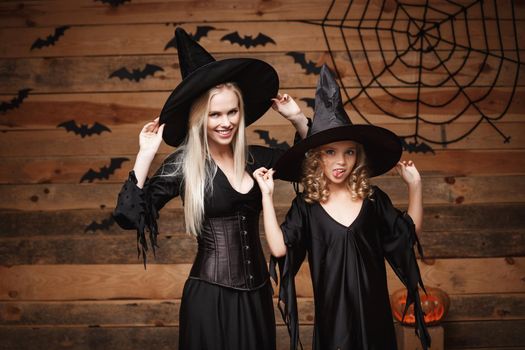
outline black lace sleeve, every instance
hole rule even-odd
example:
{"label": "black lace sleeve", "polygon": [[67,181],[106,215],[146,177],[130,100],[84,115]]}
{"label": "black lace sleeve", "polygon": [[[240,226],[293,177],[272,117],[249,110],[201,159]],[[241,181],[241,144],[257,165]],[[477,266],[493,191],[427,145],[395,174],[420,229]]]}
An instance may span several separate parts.
{"label": "black lace sleeve", "polygon": [[384,228],[383,246],[385,257],[395,273],[407,289],[407,299],[404,313],[405,315],[410,305],[414,303],[414,313],[416,321],[416,333],[420,339],[423,349],[428,349],[431,344],[431,339],[424,322],[424,314],[422,310],[418,288],[418,284],[424,290],[425,290],[413,247],[416,245],[421,256],[423,256],[423,252],[415,231],[415,226],[410,216],[405,212],[401,212],[393,206],[388,196],[382,191],[378,187],[374,187],[374,192],[373,196],[379,215],[383,218]]}
{"label": "black lace sleeve", "polygon": [[157,241],[158,231],[157,220],[159,216],[159,210],[171,199],[179,195],[181,182],[179,176],[172,176],[168,175],[174,170],[174,157],[168,157],[152,178],[148,179],[142,189],[137,186],[137,180],[134,171],[131,171],[128,178],[123,185],[119,194],[116,207],[113,213],[114,220],[124,229],[135,229],[137,232],[137,244],[138,256],[142,255],[144,266],[146,265],[148,246],[146,238],[146,232],[148,230],[151,247],[154,254],[157,247]]}

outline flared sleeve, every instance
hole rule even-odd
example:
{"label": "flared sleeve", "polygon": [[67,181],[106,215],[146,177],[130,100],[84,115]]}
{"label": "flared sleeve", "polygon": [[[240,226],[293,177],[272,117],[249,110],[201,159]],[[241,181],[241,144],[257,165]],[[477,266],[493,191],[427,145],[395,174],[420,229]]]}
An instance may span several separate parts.
{"label": "flared sleeve", "polygon": [[137,232],[137,249],[139,258],[142,255],[144,266],[146,268],[148,245],[146,237],[146,232],[148,232],[152,250],[155,256],[155,250],[158,246],[157,242],[158,230],[157,221],[160,209],[170,200],[179,195],[181,183],[180,176],[175,175],[171,175],[174,171],[178,157],[175,155],[171,155],[165,160],[161,166],[151,178],[147,179],[142,189],[137,186],[137,180],[134,171],[130,171],[128,179],[124,183],[118,196],[116,207],[113,213],[113,217],[120,227],[129,230],[135,229]]}
{"label": "flared sleeve", "polygon": [[415,226],[410,216],[406,212],[402,212],[394,207],[386,193],[377,187],[373,187],[373,197],[379,214],[383,219],[384,227],[383,248],[386,259],[398,277],[407,289],[407,298],[403,318],[412,302],[414,305],[414,312],[416,323],[416,333],[421,342],[423,349],[428,349],[431,344],[431,339],[424,322],[424,314],[422,310],[418,288],[418,284],[426,292],[421,276],[413,247],[416,245],[421,257],[423,257],[423,252],[415,231]]}
{"label": "flared sleeve", "polygon": [[287,249],[286,256],[279,258],[272,256],[270,259],[270,273],[273,279],[278,282],[276,268],[279,267],[280,282],[279,287],[278,302],[278,306],[284,321],[287,325],[290,336],[290,349],[295,350],[300,343],[299,330],[297,300],[295,284],[295,277],[306,256],[307,248],[307,221],[306,204],[302,198],[302,194],[298,194],[292,204],[281,227]]}

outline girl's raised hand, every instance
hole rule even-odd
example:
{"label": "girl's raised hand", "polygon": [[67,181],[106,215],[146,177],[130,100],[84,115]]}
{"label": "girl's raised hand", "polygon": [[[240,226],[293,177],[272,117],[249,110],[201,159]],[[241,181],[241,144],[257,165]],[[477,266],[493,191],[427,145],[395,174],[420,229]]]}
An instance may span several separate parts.
{"label": "girl's raised hand", "polygon": [[274,185],[273,177],[274,171],[273,169],[269,169],[269,170],[263,167],[259,168],[253,172],[253,176],[257,182],[263,194],[273,195]]}
{"label": "girl's raised hand", "polygon": [[165,125],[159,125],[159,119],[158,117],[153,121],[145,124],[140,133],[139,138],[140,152],[151,153],[155,155],[162,141],[162,136],[163,130]]}
{"label": "girl's raised hand", "polygon": [[302,116],[302,112],[300,108],[297,104],[292,97],[287,94],[277,94],[276,98],[273,98],[272,101],[273,101],[272,108],[278,112],[288,120],[293,121],[293,119]]}
{"label": "girl's raised hand", "polygon": [[408,185],[419,185],[421,182],[421,178],[419,173],[412,160],[406,161],[399,161],[396,166],[396,170],[404,182]]}

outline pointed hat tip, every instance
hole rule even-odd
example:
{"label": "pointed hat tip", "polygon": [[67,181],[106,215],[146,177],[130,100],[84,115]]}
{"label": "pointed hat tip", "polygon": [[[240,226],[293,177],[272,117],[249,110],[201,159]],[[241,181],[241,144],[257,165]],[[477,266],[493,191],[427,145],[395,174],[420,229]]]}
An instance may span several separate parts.
{"label": "pointed hat tip", "polygon": [[177,48],[181,73],[183,79],[197,69],[205,65],[215,61],[212,55],[209,53],[181,27],[177,27],[175,30]]}

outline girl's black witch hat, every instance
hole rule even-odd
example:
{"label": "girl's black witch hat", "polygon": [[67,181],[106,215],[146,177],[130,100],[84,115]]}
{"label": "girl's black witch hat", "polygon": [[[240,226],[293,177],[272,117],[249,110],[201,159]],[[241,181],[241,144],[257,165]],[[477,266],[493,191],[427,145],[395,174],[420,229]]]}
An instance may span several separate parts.
{"label": "girl's black witch hat", "polygon": [[370,170],[370,176],[378,176],[390,170],[400,159],[402,152],[402,145],[397,135],[387,129],[371,125],[356,125],[352,124],[343,106],[339,87],[328,67],[324,64],[321,70],[316,92],[314,118],[306,138],[298,142],[281,157],[275,167],[275,177],[279,179],[298,182],[302,173],[302,163],[305,157],[305,153],[311,149],[322,145],[338,141],[349,140],[359,143],[364,147],[367,158],[367,164]]}

